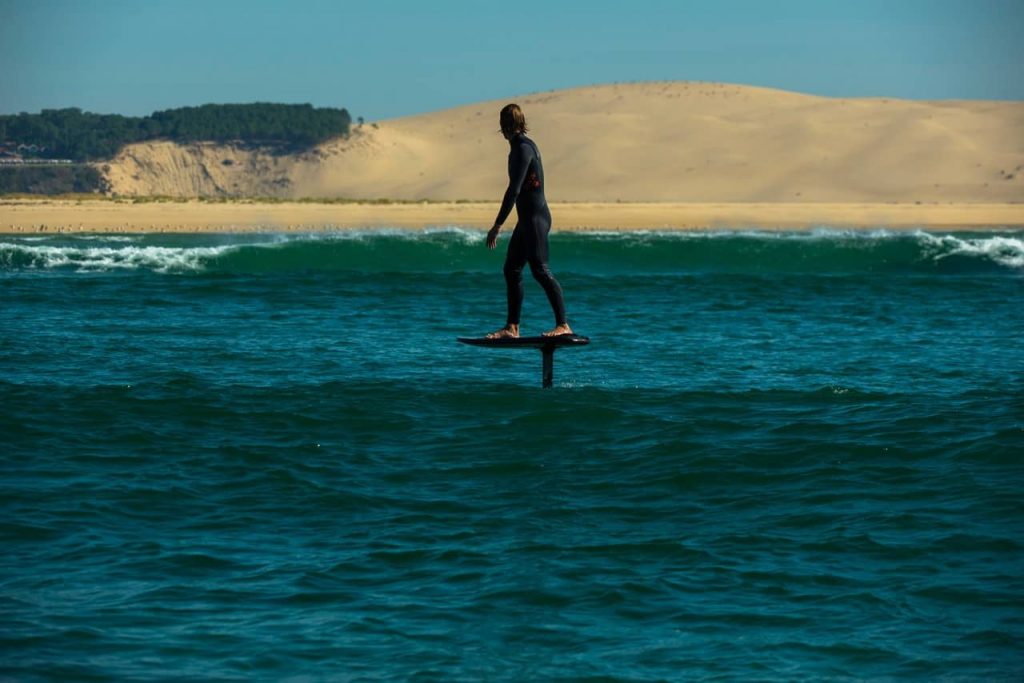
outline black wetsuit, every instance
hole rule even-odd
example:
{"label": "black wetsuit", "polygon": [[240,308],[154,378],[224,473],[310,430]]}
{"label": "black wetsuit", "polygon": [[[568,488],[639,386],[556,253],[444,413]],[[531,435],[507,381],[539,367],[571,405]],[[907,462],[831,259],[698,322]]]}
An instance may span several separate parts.
{"label": "black wetsuit", "polygon": [[495,222],[499,226],[504,222],[515,204],[518,219],[509,243],[504,269],[507,288],[508,312],[507,323],[519,325],[523,295],[522,270],[525,264],[529,263],[532,274],[547,294],[558,326],[567,323],[561,287],[548,268],[548,236],[551,226],[551,216],[544,193],[544,176],[540,153],[535,143],[523,134],[517,134],[509,140],[511,149],[508,162],[509,184]]}

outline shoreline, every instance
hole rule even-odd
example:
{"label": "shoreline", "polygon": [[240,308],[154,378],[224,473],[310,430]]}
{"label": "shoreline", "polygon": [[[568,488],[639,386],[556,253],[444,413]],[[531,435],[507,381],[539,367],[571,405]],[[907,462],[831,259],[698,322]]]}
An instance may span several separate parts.
{"label": "shoreline", "polygon": [[[101,233],[308,232],[378,228],[421,229],[443,227],[490,228],[499,202],[429,202],[415,203],[274,201],[238,200],[221,202],[88,199],[0,199],[0,234],[72,233]],[[551,202],[554,231],[613,230],[806,230],[818,228],[917,230],[980,230],[1024,228],[1024,203],[960,203],[938,204],[894,203],[629,203]],[[515,216],[505,222],[505,230],[513,228]]]}

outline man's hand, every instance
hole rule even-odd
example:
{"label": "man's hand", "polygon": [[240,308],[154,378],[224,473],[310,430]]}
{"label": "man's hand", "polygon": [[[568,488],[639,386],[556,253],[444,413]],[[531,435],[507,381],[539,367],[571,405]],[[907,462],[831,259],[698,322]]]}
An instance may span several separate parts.
{"label": "man's hand", "polygon": [[493,249],[495,248],[498,235],[502,227],[498,225],[494,225],[490,230],[487,235],[487,249]]}

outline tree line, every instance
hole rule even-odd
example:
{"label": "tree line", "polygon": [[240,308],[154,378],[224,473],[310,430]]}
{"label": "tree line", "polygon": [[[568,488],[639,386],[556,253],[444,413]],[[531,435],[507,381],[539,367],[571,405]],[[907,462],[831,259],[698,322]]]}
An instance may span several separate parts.
{"label": "tree line", "polygon": [[213,104],[164,110],[142,117],[84,112],[80,108],[49,109],[33,114],[0,115],[0,143],[9,150],[20,145],[34,145],[39,149],[32,155],[42,158],[56,158],[86,161],[110,159],[125,145],[148,140],[166,139],[178,142],[212,141],[219,142],[239,141],[270,146],[310,147],[329,138],[348,133],[352,118],[345,108],[315,108],[309,104],[252,103],[248,104]]}
{"label": "tree line", "polygon": [[83,165],[53,167],[31,167],[17,168],[0,166],[0,194],[12,193],[49,195],[71,193],[93,193],[105,190],[105,183],[99,171],[91,166]]}

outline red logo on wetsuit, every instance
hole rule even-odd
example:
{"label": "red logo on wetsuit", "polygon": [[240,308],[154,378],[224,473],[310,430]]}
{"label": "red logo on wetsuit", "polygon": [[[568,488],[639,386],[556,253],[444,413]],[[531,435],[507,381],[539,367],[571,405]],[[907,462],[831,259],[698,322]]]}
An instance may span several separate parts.
{"label": "red logo on wetsuit", "polygon": [[541,183],[535,172],[530,172],[526,178],[524,184],[525,187],[533,189],[538,189],[541,187]]}

